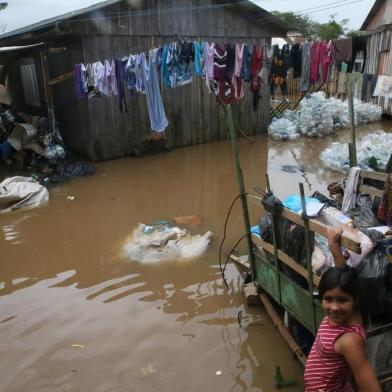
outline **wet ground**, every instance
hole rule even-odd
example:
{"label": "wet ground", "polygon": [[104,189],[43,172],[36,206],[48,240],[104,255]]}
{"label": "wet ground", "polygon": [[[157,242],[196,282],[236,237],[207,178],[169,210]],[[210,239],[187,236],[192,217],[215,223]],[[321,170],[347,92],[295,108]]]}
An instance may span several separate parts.
{"label": "wet ground", "polygon": [[[96,164],[95,176],[70,181],[52,188],[50,204],[43,208],[0,216],[0,359],[0,391],[221,391],[273,391],[274,366],[279,365],[285,378],[297,380],[297,385],[286,389],[293,392],[302,391],[302,370],[262,309],[245,307],[241,289],[242,280],[235,267],[229,263],[227,273],[229,291],[223,285],[218,263],[218,250],[226,214],[231,202],[238,192],[229,141],[177,149],[173,152],[140,158],[130,158]],[[307,195],[318,189],[324,192],[328,183],[339,178],[340,174],[325,169],[318,158],[320,151],[333,141],[349,139],[347,130],[326,139],[302,139],[293,143],[271,141],[265,136],[258,136],[253,144],[244,139],[240,140],[241,159],[247,188],[250,192],[253,184],[265,187],[264,176],[268,168],[272,188],[279,197],[298,191],[298,182],[303,181]],[[138,222],[148,223],[184,215],[199,215],[203,223],[191,231],[201,233],[210,230],[214,232],[214,241],[208,252],[200,259],[188,261],[172,261],[146,265],[127,260],[121,252],[121,246]],[[230,249],[243,233],[242,217],[238,206],[229,221],[226,250]],[[382,122],[357,133],[359,138],[371,129],[392,129],[391,123]],[[250,204],[251,221],[255,224],[260,213],[258,205]],[[238,325],[237,317],[239,311],[243,312],[242,328]],[[76,197],[73,201],[67,200],[68,195]]]}

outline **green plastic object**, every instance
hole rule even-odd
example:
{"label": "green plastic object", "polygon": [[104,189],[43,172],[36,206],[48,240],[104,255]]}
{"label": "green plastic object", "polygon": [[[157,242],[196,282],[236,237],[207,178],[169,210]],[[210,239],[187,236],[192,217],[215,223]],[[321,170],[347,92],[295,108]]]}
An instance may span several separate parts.
{"label": "green plastic object", "polygon": [[281,373],[280,366],[276,366],[274,378],[274,383],[276,388],[279,389],[286,387],[295,385],[296,383],[295,381],[291,380],[285,380],[282,375]]}

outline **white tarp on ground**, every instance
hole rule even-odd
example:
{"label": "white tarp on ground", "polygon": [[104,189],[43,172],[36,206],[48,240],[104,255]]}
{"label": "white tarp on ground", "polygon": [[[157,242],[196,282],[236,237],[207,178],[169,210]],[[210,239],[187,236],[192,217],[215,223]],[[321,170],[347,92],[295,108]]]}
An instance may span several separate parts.
{"label": "white tarp on ground", "polygon": [[46,188],[39,184],[34,182],[32,178],[30,177],[15,176],[7,179],[0,183],[0,213],[7,213],[13,210],[24,208],[33,208],[47,204],[49,199],[49,194]]}
{"label": "white tarp on ground", "polygon": [[124,245],[123,249],[130,260],[148,263],[167,260],[189,259],[201,256],[207,249],[212,239],[213,234],[209,231],[202,235],[196,235],[192,236],[187,230],[176,227],[171,227],[167,225],[158,228],[152,231],[148,230],[150,227],[140,223],[134,231],[130,240]]}

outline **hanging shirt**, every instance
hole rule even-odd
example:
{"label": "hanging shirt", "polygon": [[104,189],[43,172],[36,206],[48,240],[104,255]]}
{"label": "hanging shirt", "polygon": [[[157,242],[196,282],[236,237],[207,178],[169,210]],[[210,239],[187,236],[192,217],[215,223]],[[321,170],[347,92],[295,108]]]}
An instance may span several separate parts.
{"label": "hanging shirt", "polygon": [[235,64],[233,77],[232,82],[234,91],[234,95],[236,99],[243,99],[245,95],[243,81],[241,77],[241,73],[242,69],[244,54],[245,45],[244,44],[240,45],[238,42],[235,47]]}
{"label": "hanging shirt", "polygon": [[251,80],[251,72],[252,52],[252,46],[246,45],[245,43],[243,51],[243,60],[241,70],[241,80],[242,78],[244,82],[250,82]]}
{"label": "hanging shirt", "polygon": [[321,82],[326,83],[327,82],[330,70],[330,68],[332,61],[332,41],[328,41],[330,42],[322,42],[321,41],[319,50],[320,60]]}
{"label": "hanging shirt", "polygon": [[301,76],[302,58],[302,53],[300,44],[294,44],[291,49],[291,55],[293,70],[293,78],[298,78]]}
{"label": "hanging shirt", "polygon": [[144,84],[151,129],[157,132],[163,132],[168,125],[168,121],[164,109],[159,84],[157,66],[157,56],[158,48],[149,51],[149,58],[148,63],[144,53],[140,54],[141,61],[138,63],[137,74],[140,74],[143,79]]}
{"label": "hanging shirt", "polygon": [[126,71],[127,58],[124,59],[116,59],[115,62],[115,68],[116,84],[118,92],[119,102],[119,108],[122,113],[123,105],[124,104],[125,105],[125,109],[128,113],[125,92],[124,83],[126,79],[125,77]]}
{"label": "hanging shirt", "polygon": [[127,61],[125,68],[125,77],[127,84],[128,89],[130,89],[132,94],[136,87],[136,56],[134,55],[130,55]]}
{"label": "hanging shirt", "polygon": [[301,73],[300,86],[300,90],[301,92],[305,92],[309,90],[310,67],[310,55],[311,45],[308,41],[302,45],[302,64]]}
{"label": "hanging shirt", "polygon": [[111,66],[108,60],[104,60],[104,77],[101,86],[101,90],[100,90],[103,95],[108,96],[112,95],[111,82],[112,67]]}
{"label": "hanging shirt", "polygon": [[194,68],[195,74],[199,76],[203,76],[204,56],[204,50],[205,44],[202,42],[194,42]]}
{"label": "hanging shirt", "polygon": [[214,52],[214,76],[215,80],[220,81],[225,81],[226,79],[227,54],[227,51],[219,45],[215,43]]}
{"label": "hanging shirt", "polygon": [[270,76],[272,64],[274,49],[274,47],[272,47],[264,46],[263,59],[262,64],[261,73],[259,73],[260,77],[263,82],[263,83],[268,84],[270,83]]}
{"label": "hanging shirt", "polygon": [[317,83],[319,81],[320,77],[319,71],[320,63],[320,43],[315,41],[311,46],[310,63],[310,76],[309,80],[311,84]]}
{"label": "hanging shirt", "polygon": [[282,48],[281,52],[284,62],[286,69],[287,69],[291,68],[293,64],[292,61],[291,53],[291,49],[289,44],[284,44]]}
{"label": "hanging shirt", "polygon": [[94,84],[96,91],[102,94],[104,94],[105,76],[105,69],[103,64],[99,61],[100,62],[93,63],[92,66],[93,70]]}
{"label": "hanging shirt", "polygon": [[226,75],[226,79],[227,81],[231,81],[233,77],[235,69],[236,55],[236,51],[235,46],[228,44],[225,45],[225,50],[227,54],[226,65],[226,72],[225,70]]}
{"label": "hanging shirt", "polygon": [[206,84],[209,91],[210,91],[210,80],[214,78],[214,54],[215,44],[213,43],[209,44],[206,42],[204,46],[204,67],[203,72]]}
{"label": "hanging shirt", "polygon": [[75,64],[74,67],[74,78],[76,95],[78,100],[86,99],[87,95],[87,88],[85,84],[85,76],[83,76],[83,68],[85,69],[83,64]]}
{"label": "hanging shirt", "polygon": [[352,38],[345,38],[343,39],[333,40],[333,51],[334,61],[339,62],[343,61],[348,62],[352,60]]}
{"label": "hanging shirt", "polygon": [[182,86],[186,84],[191,83],[193,79],[190,64],[190,62],[193,58],[193,42],[182,42],[180,46],[180,51],[179,49],[177,68],[175,86]]}
{"label": "hanging shirt", "polygon": [[110,70],[111,68],[109,80],[110,82],[110,87],[111,91],[114,95],[118,95],[118,91],[116,75],[116,64],[114,60],[111,61]]}

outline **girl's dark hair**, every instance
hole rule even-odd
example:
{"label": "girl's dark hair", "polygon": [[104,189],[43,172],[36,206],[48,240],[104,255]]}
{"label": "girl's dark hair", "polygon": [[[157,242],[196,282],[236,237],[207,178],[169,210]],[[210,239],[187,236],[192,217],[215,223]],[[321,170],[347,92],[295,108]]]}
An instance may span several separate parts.
{"label": "girl's dark hair", "polygon": [[354,300],[359,300],[361,296],[361,291],[359,279],[355,270],[350,267],[346,266],[342,268],[334,267],[331,268],[322,275],[319,286],[319,294],[320,300],[322,300],[326,291],[336,288],[340,289],[354,298]]}

